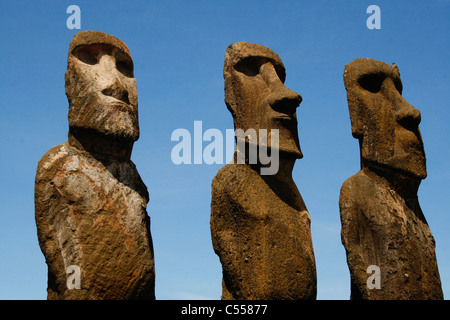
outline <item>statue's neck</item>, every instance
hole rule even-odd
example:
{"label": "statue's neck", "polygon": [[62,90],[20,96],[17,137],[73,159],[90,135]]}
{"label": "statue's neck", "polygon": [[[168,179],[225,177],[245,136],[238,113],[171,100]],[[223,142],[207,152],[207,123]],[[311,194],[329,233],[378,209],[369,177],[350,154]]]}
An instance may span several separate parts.
{"label": "statue's neck", "polygon": [[85,152],[90,154],[101,161],[117,161],[124,162],[129,161],[131,157],[131,153],[134,141],[117,139],[116,137],[104,135],[94,130],[77,128],[70,127],[68,135],[68,144],[82,152]]}
{"label": "statue's neck", "polygon": [[375,175],[381,179],[390,188],[400,194],[404,199],[408,199],[417,198],[417,194],[421,179],[417,177],[403,173],[398,170],[384,166],[368,161],[362,160],[362,170],[366,172],[370,177]]}
{"label": "statue's neck", "polygon": [[[255,164],[250,163],[248,157],[245,160],[245,164],[254,170],[266,180],[277,180],[282,183],[287,183],[289,184],[293,182],[292,173],[296,158],[292,157],[285,157],[281,156],[272,160],[277,162],[276,164],[270,163],[266,165],[262,165],[259,161]],[[269,172],[272,174],[264,174],[261,169],[270,167],[274,166],[273,170],[268,170],[265,172]],[[234,163],[239,163],[237,154],[237,150],[234,155]]]}

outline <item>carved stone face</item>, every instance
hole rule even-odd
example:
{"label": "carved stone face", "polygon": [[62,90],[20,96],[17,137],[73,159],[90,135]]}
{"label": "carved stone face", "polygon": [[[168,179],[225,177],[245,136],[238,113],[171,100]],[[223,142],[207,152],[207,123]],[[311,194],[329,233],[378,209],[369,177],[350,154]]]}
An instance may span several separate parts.
{"label": "carved stone face", "polygon": [[[287,88],[284,84],[285,76],[285,69],[279,56],[269,49],[261,45],[242,42],[238,42],[228,47],[225,57],[224,73],[225,85],[225,101],[229,110],[233,114],[235,129],[255,129],[258,134],[260,129],[266,129],[269,136],[272,129],[278,129],[280,157],[287,156],[301,159],[302,155],[299,144],[297,125],[296,110],[302,99],[300,95]],[[270,137],[268,141],[270,147]]]}
{"label": "carved stone face", "polygon": [[123,42],[116,38],[104,33],[93,31],[84,31],[75,35],[70,44],[68,62],[68,68],[66,74],[66,92],[69,102],[69,127],[90,129],[105,135],[111,135],[120,139],[136,141],[139,136],[137,93],[136,82],[133,73],[133,62],[127,47]]}
{"label": "carved stone face", "polygon": [[362,159],[369,163],[374,163],[410,174],[421,179],[426,178],[426,162],[422,138],[418,126],[421,119],[420,112],[406,101],[402,96],[402,84],[398,69],[382,62],[370,59],[356,59],[345,67],[344,76],[344,81],[347,93],[353,136],[360,140],[361,155]]}

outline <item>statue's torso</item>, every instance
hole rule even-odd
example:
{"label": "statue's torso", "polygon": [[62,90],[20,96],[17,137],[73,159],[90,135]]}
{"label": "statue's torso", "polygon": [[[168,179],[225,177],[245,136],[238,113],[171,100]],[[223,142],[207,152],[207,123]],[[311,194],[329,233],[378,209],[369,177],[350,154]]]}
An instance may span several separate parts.
{"label": "statue's torso", "polygon": [[[35,202],[39,241],[49,266],[49,299],[106,299],[153,298],[154,266],[149,217],[146,212],[148,197],[147,190],[132,162],[110,162],[106,165],[88,154],[79,152],[66,143],[49,150],[39,163],[36,177]],[[65,271],[69,265],[77,265],[81,271],[81,289],[67,289]]]}
{"label": "statue's torso", "polygon": [[315,263],[310,230],[310,218],[302,199],[295,186],[283,194],[292,193],[289,197],[291,201],[283,201],[256,172],[243,165],[227,165],[217,175],[212,184],[212,208],[211,225],[214,248],[221,260],[224,271],[224,299],[314,299],[316,294],[316,282]]}
{"label": "statue's torso", "polygon": [[[342,240],[347,252],[347,258],[352,280],[352,296],[367,299],[417,299],[442,298],[442,294],[435,254],[435,243],[429,227],[424,218],[417,200],[407,202],[401,195],[379,179],[375,179],[361,171],[345,182],[341,190],[340,203],[342,227]],[[371,275],[366,272],[369,265],[377,265],[380,269],[380,289],[369,289],[366,280]]]}

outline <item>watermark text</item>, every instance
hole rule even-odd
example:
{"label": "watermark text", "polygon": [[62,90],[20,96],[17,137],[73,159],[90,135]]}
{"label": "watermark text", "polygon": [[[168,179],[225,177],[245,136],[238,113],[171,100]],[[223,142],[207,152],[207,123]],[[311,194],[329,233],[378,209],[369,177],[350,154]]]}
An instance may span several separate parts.
{"label": "watermark text", "polygon": [[[203,132],[202,121],[194,121],[193,136],[189,130],[182,128],[177,129],[172,132],[171,141],[179,142],[172,148],[171,155],[172,162],[177,165],[184,164],[217,164],[232,163],[243,164],[245,163],[261,165],[260,171],[261,175],[273,175],[278,172],[279,164],[279,134],[278,129],[262,129],[256,130],[251,128],[244,131],[243,129],[225,129],[225,135],[218,129],[210,128]],[[203,142],[209,142],[204,148]]]}
{"label": "watermark text", "polygon": [[67,19],[66,21],[66,25],[68,29],[81,29],[81,10],[79,6],[75,5],[71,5],[67,7],[66,13],[71,14]]}

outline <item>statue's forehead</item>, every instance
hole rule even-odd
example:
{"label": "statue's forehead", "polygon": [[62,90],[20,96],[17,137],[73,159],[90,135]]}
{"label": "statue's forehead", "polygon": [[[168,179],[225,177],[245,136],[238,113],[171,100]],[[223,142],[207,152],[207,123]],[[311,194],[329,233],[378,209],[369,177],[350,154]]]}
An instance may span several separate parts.
{"label": "statue's forehead", "polygon": [[243,42],[236,42],[228,47],[225,54],[224,71],[224,75],[232,73],[233,68],[238,64],[246,61],[250,62],[255,61],[258,59],[261,59],[272,62],[284,83],[285,75],[285,68],[281,59],[275,52],[268,48],[259,44]]}
{"label": "statue's forehead", "polygon": [[383,74],[394,79],[400,80],[400,75],[398,69],[386,63],[377,60],[366,58],[359,58],[354,60],[345,66],[344,73],[344,81],[347,87],[358,81],[361,76],[369,74]]}
{"label": "statue's forehead", "polygon": [[131,55],[128,48],[125,43],[124,43],[119,39],[115,37],[105,33],[97,31],[83,31],[76,34],[70,43],[69,48],[69,56],[73,54],[76,49],[82,46],[98,45],[118,48],[119,50],[131,58]]}
{"label": "statue's forehead", "polygon": [[261,45],[252,43],[240,42],[236,43],[231,45],[227,49],[227,55],[229,56],[231,64],[234,64],[238,62],[243,59],[251,57],[264,57],[282,64],[280,57],[274,52],[270,49]]}

